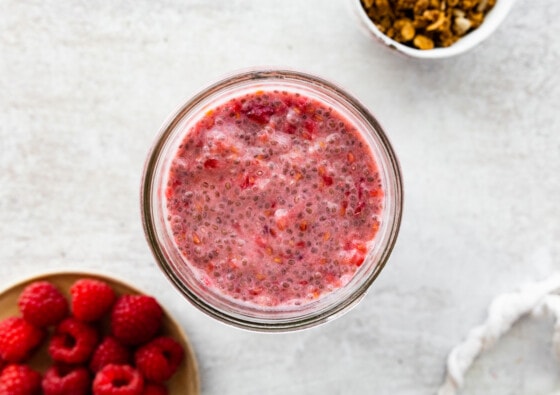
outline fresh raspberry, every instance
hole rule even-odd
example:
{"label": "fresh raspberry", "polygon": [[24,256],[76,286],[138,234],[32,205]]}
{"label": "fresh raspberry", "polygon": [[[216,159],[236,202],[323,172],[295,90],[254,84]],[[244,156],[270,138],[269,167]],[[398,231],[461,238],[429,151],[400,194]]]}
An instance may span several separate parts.
{"label": "fresh raspberry", "polygon": [[110,309],[115,300],[116,296],[114,291],[109,285],[102,281],[91,279],[80,279],[73,284],[70,289],[71,297],[71,309],[73,314],[77,319],[88,322],[96,321],[102,318]]}
{"label": "fresh raspberry", "polygon": [[114,338],[110,336],[106,336],[103,340],[97,347],[92,356],[89,365],[91,370],[96,373],[108,364],[130,364],[131,357],[129,349],[123,345]]}
{"label": "fresh raspberry", "polygon": [[41,381],[41,375],[37,372],[26,365],[18,364],[11,364],[4,368],[0,376],[0,394],[5,395],[37,395],[40,393]]}
{"label": "fresh raspberry", "polygon": [[74,318],[70,317],[61,322],[57,327],[51,339],[48,350],[51,357],[54,361],[71,364],[77,364],[86,362],[93,352],[98,342],[98,335],[96,329],[87,324],[80,321]]}
{"label": "fresh raspberry", "polygon": [[30,284],[23,290],[18,299],[18,306],[24,318],[30,323],[39,327],[45,327],[57,324],[68,315],[68,302],[64,296],[52,283],[45,281],[38,281]]}
{"label": "fresh raspberry", "polygon": [[54,365],[46,371],[42,381],[42,387],[44,395],[87,395],[89,392],[91,381],[89,372],[86,367],[78,366],[72,366]]}
{"label": "fresh raspberry", "polygon": [[28,358],[35,349],[43,340],[46,334],[44,330],[36,327],[26,321],[20,317],[10,317],[0,322],[0,358],[7,362],[20,362]]}
{"label": "fresh raspberry", "polygon": [[138,349],[135,354],[135,362],[136,366],[146,379],[157,382],[162,382],[168,380],[174,374],[184,358],[184,351],[182,347],[178,342],[171,338],[166,336],[162,336],[155,339]]}
{"label": "fresh raspberry", "polygon": [[168,391],[166,386],[160,383],[147,383],[144,388],[142,395],[168,395]]}
{"label": "fresh raspberry", "polygon": [[144,388],[144,380],[140,372],[129,365],[117,365],[111,364],[106,366],[97,373],[93,382],[93,395],[141,395]]}
{"label": "fresh raspberry", "polygon": [[111,329],[113,336],[124,344],[129,345],[138,345],[146,342],[152,339],[157,333],[161,325],[163,312],[157,301],[153,297],[142,295],[123,295],[116,301],[111,314]]}

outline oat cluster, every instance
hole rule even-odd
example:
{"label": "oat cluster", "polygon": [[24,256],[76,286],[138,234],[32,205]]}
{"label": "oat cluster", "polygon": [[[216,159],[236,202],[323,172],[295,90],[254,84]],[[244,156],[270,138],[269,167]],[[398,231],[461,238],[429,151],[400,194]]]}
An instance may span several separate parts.
{"label": "oat cluster", "polygon": [[423,50],[428,50],[437,47],[448,47],[465,35],[481,25],[487,12],[491,10],[497,0],[361,0],[362,4],[368,15],[382,33],[402,44]]}

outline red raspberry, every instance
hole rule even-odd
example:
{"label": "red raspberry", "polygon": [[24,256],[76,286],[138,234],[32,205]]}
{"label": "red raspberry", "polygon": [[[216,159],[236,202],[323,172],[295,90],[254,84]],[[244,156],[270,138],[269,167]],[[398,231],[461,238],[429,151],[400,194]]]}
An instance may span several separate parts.
{"label": "red raspberry", "polygon": [[77,367],[58,365],[54,365],[47,370],[42,381],[42,387],[44,395],[65,395],[69,394],[74,395],[87,395],[89,392],[91,381],[89,372],[86,367],[76,366]]}
{"label": "red raspberry", "polygon": [[54,325],[58,323],[68,315],[68,302],[62,293],[52,284],[46,281],[38,281],[32,283],[25,288],[20,295],[18,301],[19,308],[24,318],[30,323],[39,327],[44,327]]}
{"label": "red raspberry", "polygon": [[168,391],[164,384],[158,383],[149,383],[145,385],[143,394],[141,395],[168,395]]}
{"label": "red raspberry", "polygon": [[129,349],[112,337],[108,336],[103,339],[94,352],[89,365],[91,370],[96,373],[108,364],[129,364],[131,357]]}
{"label": "red raspberry", "polygon": [[7,362],[21,362],[31,355],[31,354],[43,340],[45,336],[45,331],[32,325],[20,317],[10,317],[0,322],[0,358]]}
{"label": "red raspberry", "polygon": [[109,285],[102,281],[91,279],[80,279],[73,284],[70,289],[71,297],[71,307],[73,315],[78,319],[87,322],[96,321],[102,318],[110,309],[115,300],[116,296],[114,291]]}
{"label": "red raspberry", "polygon": [[162,382],[171,378],[181,363],[184,357],[184,351],[182,347],[178,342],[171,338],[166,336],[162,336],[155,339],[138,349],[135,354],[135,362],[136,366],[146,379],[158,382]]}
{"label": "red raspberry", "polygon": [[268,123],[272,115],[276,114],[276,111],[272,104],[262,104],[255,101],[249,101],[244,104],[241,111],[249,118],[257,123],[264,124]]}
{"label": "red raspberry", "polygon": [[106,366],[96,374],[93,383],[93,395],[141,395],[144,388],[144,379],[140,373],[129,365],[115,365],[111,364]]}
{"label": "red raspberry", "polygon": [[70,317],[61,322],[57,327],[51,339],[48,350],[51,357],[54,361],[71,364],[79,364],[87,361],[96,347],[98,340],[98,335],[96,329],[87,324],[80,321],[74,318]]}
{"label": "red raspberry", "polygon": [[117,299],[112,311],[111,318],[111,332],[116,339],[127,345],[138,345],[146,342],[152,339],[157,333],[161,325],[163,313],[162,309],[153,297],[142,295],[124,295]]}
{"label": "red raspberry", "polygon": [[0,394],[5,395],[37,395],[40,393],[41,381],[41,375],[37,372],[26,365],[16,364],[6,366],[0,375]]}

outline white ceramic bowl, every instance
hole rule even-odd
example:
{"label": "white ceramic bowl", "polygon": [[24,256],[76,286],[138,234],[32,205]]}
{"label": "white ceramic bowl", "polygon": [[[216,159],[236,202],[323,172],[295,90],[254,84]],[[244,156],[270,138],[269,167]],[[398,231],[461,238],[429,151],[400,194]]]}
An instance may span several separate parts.
{"label": "white ceramic bowl", "polygon": [[495,6],[487,14],[481,26],[464,36],[451,46],[443,48],[436,48],[429,50],[421,50],[404,45],[390,38],[381,32],[369,18],[359,0],[351,0],[355,11],[363,25],[371,35],[390,48],[414,58],[433,59],[446,58],[461,54],[471,49],[489,37],[498,27],[503,21],[512,7],[515,0],[497,0]]}

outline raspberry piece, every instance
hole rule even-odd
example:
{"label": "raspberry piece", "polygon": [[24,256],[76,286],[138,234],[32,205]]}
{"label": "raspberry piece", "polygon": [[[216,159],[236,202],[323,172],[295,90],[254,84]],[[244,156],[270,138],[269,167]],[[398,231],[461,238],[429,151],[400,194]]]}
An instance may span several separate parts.
{"label": "raspberry piece", "polygon": [[46,334],[44,330],[36,327],[26,321],[20,317],[10,317],[0,322],[0,358],[7,362],[20,362],[28,358],[35,349],[43,340]]}
{"label": "raspberry piece", "polygon": [[219,166],[219,162],[217,159],[211,158],[209,159],[207,159],[204,163],[204,168],[213,169],[218,168]]}
{"label": "raspberry piece", "polygon": [[182,347],[178,342],[171,338],[166,336],[162,336],[155,339],[138,349],[135,354],[135,362],[136,366],[146,379],[158,382],[162,382],[171,378],[181,363],[184,357],[184,351]]}
{"label": "raspberry piece", "polygon": [[123,295],[116,301],[111,314],[111,331],[114,337],[126,345],[138,345],[146,342],[152,339],[157,333],[161,325],[163,312],[156,300],[152,297],[144,295]]}
{"label": "raspberry piece", "polygon": [[149,383],[145,385],[142,395],[168,395],[168,391],[166,386],[160,383]]}
{"label": "raspberry piece", "polygon": [[52,283],[45,281],[38,281],[30,284],[23,290],[18,299],[18,306],[25,320],[34,325],[40,327],[45,327],[57,324],[68,315],[68,302],[64,296]]}
{"label": "raspberry piece", "polygon": [[70,317],[61,322],[57,327],[51,339],[48,350],[51,357],[54,361],[71,364],[78,364],[87,361],[96,347],[98,340],[98,335],[96,329],[87,324],[80,321],[74,318]]}
{"label": "raspberry piece", "polygon": [[54,365],[46,371],[42,381],[42,387],[44,395],[65,395],[69,394],[76,395],[87,395],[89,392],[91,381],[89,372],[86,367],[77,366],[77,367],[58,365]]}
{"label": "raspberry piece", "polygon": [[0,375],[0,394],[5,395],[39,395],[41,384],[41,375],[37,372],[26,365],[18,364],[11,364],[3,369]]}
{"label": "raspberry piece", "polygon": [[115,365],[111,364],[106,366],[97,373],[93,382],[93,395],[141,395],[144,388],[144,380],[140,372],[129,365]]}
{"label": "raspberry piece", "polygon": [[92,356],[90,362],[90,369],[95,373],[102,369],[105,366],[109,364],[129,364],[131,357],[129,349],[116,340],[115,338],[108,336],[103,339],[103,340],[97,347]]}
{"label": "raspberry piece", "polygon": [[71,299],[71,309],[73,314],[77,319],[88,322],[96,321],[102,318],[110,309],[115,300],[116,296],[114,291],[109,285],[102,281],[91,279],[80,279],[73,284],[70,289]]}
{"label": "raspberry piece", "polygon": [[274,107],[270,104],[264,103],[259,103],[255,101],[249,101],[244,104],[241,111],[243,113],[250,119],[260,124],[264,124],[268,123],[272,115],[274,115],[276,111]]}

